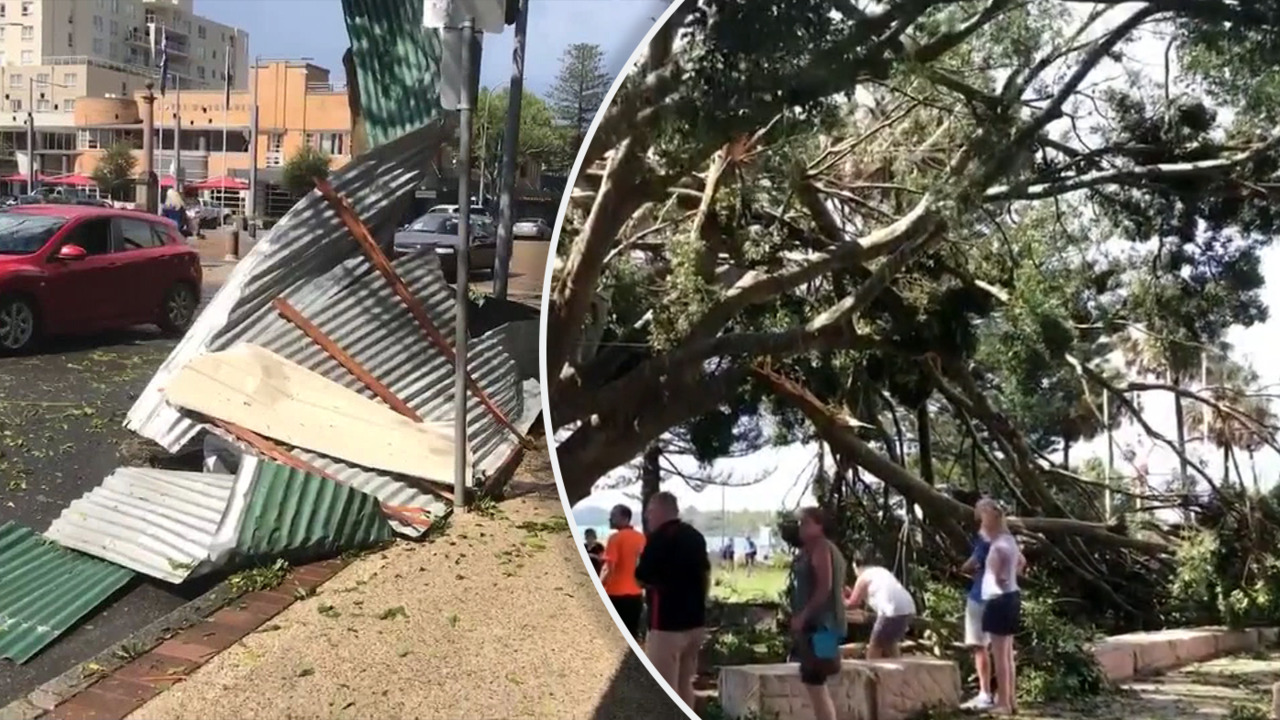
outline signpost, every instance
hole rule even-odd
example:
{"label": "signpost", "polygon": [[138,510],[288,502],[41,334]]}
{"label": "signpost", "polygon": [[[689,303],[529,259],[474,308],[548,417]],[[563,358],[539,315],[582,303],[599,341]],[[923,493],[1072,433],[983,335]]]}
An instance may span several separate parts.
{"label": "signpost", "polygon": [[441,31],[444,49],[440,91],[442,107],[459,112],[458,193],[459,217],[456,255],[455,360],[454,393],[455,439],[454,495],[455,511],[465,510],[468,441],[467,424],[467,366],[468,328],[467,324],[470,232],[470,185],[473,113],[478,92],[481,32],[501,33],[508,23],[507,0],[424,0],[423,26]]}

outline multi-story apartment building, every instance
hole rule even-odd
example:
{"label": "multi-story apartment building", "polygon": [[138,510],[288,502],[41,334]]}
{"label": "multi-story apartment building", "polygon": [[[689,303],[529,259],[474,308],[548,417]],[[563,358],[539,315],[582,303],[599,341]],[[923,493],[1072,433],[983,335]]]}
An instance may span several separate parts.
{"label": "multi-story apartment building", "polygon": [[52,113],[73,111],[76,98],[111,95],[130,96],[156,75],[151,39],[153,26],[157,45],[162,35],[166,40],[170,73],[186,88],[224,87],[229,55],[233,87],[244,88],[249,52],[246,32],[194,15],[193,0],[0,0],[0,57],[2,100],[0,112],[28,112]]}

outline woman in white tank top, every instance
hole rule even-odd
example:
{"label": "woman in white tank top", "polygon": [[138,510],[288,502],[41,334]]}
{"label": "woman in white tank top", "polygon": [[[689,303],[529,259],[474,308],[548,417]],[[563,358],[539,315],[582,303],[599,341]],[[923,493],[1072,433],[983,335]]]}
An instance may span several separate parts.
{"label": "woman in white tank top", "polygon": [[915,603],[909,592],[887,568],[873,565],[855,567],[857,578],[852,589],[846,597],[846,606],[853,608],[864,603],[876,616],[866,652],[867,659],[898,656],[900,643],[904,638],[916,611]]}
{"label": "woman in white tank top", "polygon": [[1004,512],[994,500],[986,497],[975,505],[975,511],[985,536],[992,539],[981,583],[981,591],[984,602],[982,629],[989,637],[997,687],[994,712],[1012,715],[1016,710],[1016,670],[1013,651],[1013,642],[1020,625],[1021,597],[1017,578],[1025,563],[1018,542],[1008,529]]}

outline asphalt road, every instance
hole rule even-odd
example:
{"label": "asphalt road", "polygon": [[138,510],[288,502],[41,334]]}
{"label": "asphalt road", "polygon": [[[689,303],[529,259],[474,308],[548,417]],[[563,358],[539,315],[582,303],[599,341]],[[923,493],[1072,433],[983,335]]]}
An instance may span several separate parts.
{"label": "asphalt road", "polygon": [[[154,329],[142,328],[104,336],[50,342],[38,356],[0,359],[0,524],[11,520],[40,532],[73,500],[100,484],[118,466],[142,462],[144,444],[121,426],[126,412],[176,342],[162,337]],[[23,665],[0,659],[0,707],[76,665],[82,663],[209,589],[213,579],[177,587],[162,582],[135,579],[115,599]],[[217,287],[206,287],[205,301]]]}

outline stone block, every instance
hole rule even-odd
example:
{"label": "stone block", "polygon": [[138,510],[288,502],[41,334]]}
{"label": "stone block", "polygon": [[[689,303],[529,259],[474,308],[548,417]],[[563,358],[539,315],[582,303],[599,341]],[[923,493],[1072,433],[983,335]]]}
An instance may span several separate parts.
{"label": "stone block", "polygon": [[[903,658],[898,660],[868,661],[851,660],[842,662],[841,673],[827,682],[841,720],[903,720],[927,708],[956,708],[960,701],[960,675],[956,663],[930,658]],[[773,717],[779,720],[813,717],[807,689],[800,681],[797,663],[727,667],[721,669],[719,688],[721,705],[728,717]]]}
{"label": "stone block", "polygon": [[1219,633],[1218,650],[1218,655],[1225,655],[1256,651],[1260,646],[1260,633],[1256,627],[1236,630],[1226,630]]}
{"label": "stone block", "polygon": [[1257,628],[1259,646],[1262,648],[1274,648],[1280,641],[1280,628],[1272,627]]}
{"label": "stone block", "polygon": [[1173,640],[1179,666],[1202,662],[1215,658],[1219,653],[1219,643],[1220,633],[1211,629],[1199,628],[1168,630],[1161,633]]}
{"label": "stone block", "polygon": [[1136,658],[1134,649],[1131,645],[1120,643],[1105,642],[1096,646],[1093,650],[1096,659],[1106,676],[1113,682],[1126,682],[1134,677],[1136,666]]}
{"label": "stone block", "polygon": [[1134,676],[1152,675],[1162,673],[1179,665],[1179,658],[1175,640],[1162,632],[1138,632],[1109,638],[1107,644],[1131,648],[1135,658]]}

